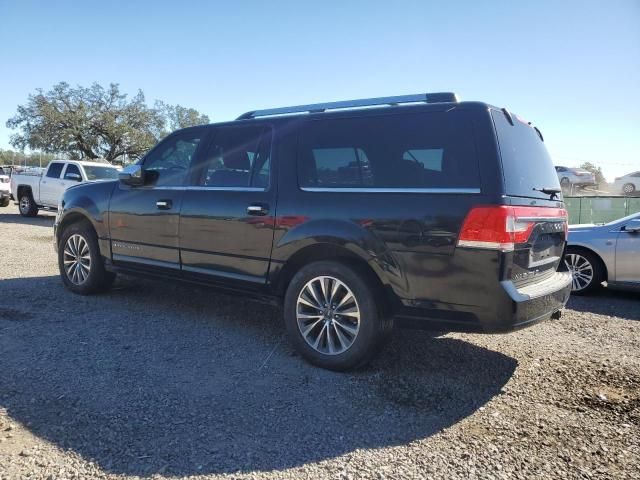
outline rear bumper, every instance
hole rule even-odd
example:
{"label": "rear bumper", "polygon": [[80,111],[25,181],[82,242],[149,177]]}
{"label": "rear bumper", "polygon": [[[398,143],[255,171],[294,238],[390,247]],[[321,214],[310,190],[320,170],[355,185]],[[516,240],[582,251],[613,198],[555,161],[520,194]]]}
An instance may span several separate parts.
{"label": "rear bumper", "polygon": [[[552,277],[534,285],[518,289],[510,282],[502,282],[502,287],[506,295],[502,302],[502,308],[503,314],[501,318],[492,319],[488,318],[480,319],[486,332],[506,332],[525,327],[549,318],[556,312],[565,307],[571,293],[572,277],[570,272],[555,272]],[[507,315],[507,307],[511,312]]]}
{"label": "rear bumper", "polygon": [[538,322],[548,319],[566,305],[571,291],[571,274],[567,272],[557,272],[549,278],[532,285],[517,289],[511,281],[500,282],[499,287],[493,290],[491,297],[487,298],[485,305],[441,305],[434,310],[432,302],[425,302],[421,309],[414,301],[411,308],[405,308],[397,314],[400,326],[418,328],[487,333],[504,333],[530,326]]}

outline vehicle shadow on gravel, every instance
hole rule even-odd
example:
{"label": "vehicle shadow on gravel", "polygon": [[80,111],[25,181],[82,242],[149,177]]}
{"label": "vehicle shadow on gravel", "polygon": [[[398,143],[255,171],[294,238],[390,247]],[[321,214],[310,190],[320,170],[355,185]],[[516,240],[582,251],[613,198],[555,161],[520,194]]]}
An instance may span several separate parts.
{"label": "vehicle shadow on gravel", "polygon": [[578,311],[610,316],[614,316],[630,320],[640,321],[640,290],[627,291],[610,288],[603,288],[587,296],[582,296],[572,295],[568,301],[567,308]]}
{"label": "vehicle shadow on gravel", "polygon": [[15,213],[11,212],[6,213],[0,210],[0,224],[15,224],[39,226],[51,227],[55,219],[55,214],[49,213],[42,214],[35,217],[24,217],[19,214],[16,208]]}
{"label": "vehicle shadow on gravel", "polygon": [[0,280],[0,407],[6,408],[10,417],[60,448],[72,450],[109,473],[133,475],[186,475],[281,470],[348,454],[356,450],[387,447],[424,439],[467,417],[499,393],[518,365],[513,358],[466,342],[418,331],[398,331],[370,368],[355,373],[339,374],[311,367],[294,354],[285,339],[278,309],[192,287],[180,287],[131,279],[119,280],[116,291],[93,297],[79,297],[65,291],[57,277]]}

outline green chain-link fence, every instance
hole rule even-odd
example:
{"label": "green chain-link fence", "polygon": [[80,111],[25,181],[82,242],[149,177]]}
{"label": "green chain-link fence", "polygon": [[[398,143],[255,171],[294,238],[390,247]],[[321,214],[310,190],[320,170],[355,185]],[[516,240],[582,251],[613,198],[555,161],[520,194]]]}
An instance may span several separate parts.
{"label": "green chain-link fence", "polygon": [[564,197],[564,199],[569,216],[569,224],[602,223],[609,222],[633,213],[640,212],[640,198],[634,197],[593,197],[584,196],[580,197]]}

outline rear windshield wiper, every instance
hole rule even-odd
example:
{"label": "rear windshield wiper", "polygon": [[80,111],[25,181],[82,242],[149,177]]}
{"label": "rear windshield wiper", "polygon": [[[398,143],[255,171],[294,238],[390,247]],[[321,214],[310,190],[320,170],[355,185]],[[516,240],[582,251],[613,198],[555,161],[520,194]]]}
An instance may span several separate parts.
{"label": "rear windshield wiper", "polygon": [[534,186],[533,190],[535,191],[539,191],[545,194],[550,195],[551,199],[552,200],[557,197],[557,196],[561,191],[562,190],[554,187],[550,187],[536,188]]}

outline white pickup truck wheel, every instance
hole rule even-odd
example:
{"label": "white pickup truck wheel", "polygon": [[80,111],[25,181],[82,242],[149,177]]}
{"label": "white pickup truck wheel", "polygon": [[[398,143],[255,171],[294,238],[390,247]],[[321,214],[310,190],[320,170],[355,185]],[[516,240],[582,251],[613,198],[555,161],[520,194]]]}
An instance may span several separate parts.
{"label": "white pickup truck wheel", "polygon": [[35,202],[30,192],[28,193],[24,193],[20,196],[19,201],[19,210],[21,215],[25,217],[32,217],[37,216],[38,212],[38,207]]}

